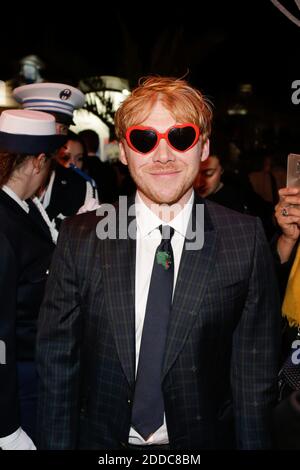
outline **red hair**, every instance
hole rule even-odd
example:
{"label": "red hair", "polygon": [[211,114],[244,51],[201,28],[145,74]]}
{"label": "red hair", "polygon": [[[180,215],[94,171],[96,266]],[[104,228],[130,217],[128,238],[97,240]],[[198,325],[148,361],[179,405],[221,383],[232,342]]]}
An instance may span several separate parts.
{"label": "red hair", "polygon": [[161,100],[164,105],[174,117],[178,123],[191,122],[199,126],[204,141],[209,137],[211,129],[212,110],[208,101],[201,92],[190,85],[185,80],[170,77],[150,76],[141,79],[138,86],[133,90],[131,94],[120,106],[115,115],[115,125],[116,135],[119,140],[124,139],[127,128],[131,126],[141,124],[149,115],[152,107],[157,100]]}

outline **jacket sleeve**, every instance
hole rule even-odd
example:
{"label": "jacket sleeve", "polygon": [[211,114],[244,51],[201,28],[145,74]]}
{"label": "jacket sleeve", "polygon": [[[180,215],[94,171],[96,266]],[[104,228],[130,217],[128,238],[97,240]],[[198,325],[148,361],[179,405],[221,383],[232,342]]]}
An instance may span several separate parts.
{"label": "jacket sleeve", "polygon": [[38,407],[38,447],[45,449],[75,449],[77,440],[79,413],[79,385],[80,363],[80,352],[82,325],[82,317],[76,271],[73,257],[69,245],[69,230],[68,225],[64,223],[60,232],[58,242],[51,265],[46,291],[39,318],[37,346],[37,365],[40,378],[40,385]]}
{"label": "jacket sleeve", "polygon": [[232,356],[232,367],[231,376],[235,415],[237,448],[242,449],[271,449],[271,412],[277,397],[277,379],[280,351],[280,319],[279,296],[273,261],[260,221],[256,220],[256,232],[253,250],[252,263],[247,297],[241,317],[234,334]]}
{"label": "jacket sleeve", "polygon": [[7,238],[4,234],[0,233],[0,438],[9,435],[16,431],[20,425],[19,418],[19,410],[17,390],[16,350],[16,345],[15,341],[16,333],[16,309],[17,287],[17,262],[15,254],[12,247]]}

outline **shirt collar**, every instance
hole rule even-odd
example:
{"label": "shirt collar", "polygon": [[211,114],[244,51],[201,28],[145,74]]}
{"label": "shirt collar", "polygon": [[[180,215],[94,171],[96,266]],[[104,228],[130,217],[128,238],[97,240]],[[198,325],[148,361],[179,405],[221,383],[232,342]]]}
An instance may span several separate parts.
{"label": "shirt collar", "polygon": [[17,203],[28,215],[29,211],[29,207],[26,201],[25,200],[21,200],[17,194],[10,188],[8,186],[4,185],[1,189]]}
{"label": "shirt collar", "polygon": [[[154,214],[143,201],[137,191],[135,201],[137,226],[139,230],[141,237],[144,238],[156,229],[161,225],[167,224]],[[168,223],[169,226],[174,228],[175,232],[179,233],[181,236],[185,237],[186,232],[192,209],[194,201],[194,193],[193,191],[189,200],[181,211],[177,215],[174,219]]]}

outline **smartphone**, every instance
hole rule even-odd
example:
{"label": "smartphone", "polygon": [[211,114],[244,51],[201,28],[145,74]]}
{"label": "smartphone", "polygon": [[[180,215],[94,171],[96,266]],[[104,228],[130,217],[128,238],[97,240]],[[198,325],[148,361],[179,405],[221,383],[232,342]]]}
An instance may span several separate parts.
{"label": "smartphone", "polygon": [[300,188],[300,154],[289,154],[288,156],[287,169],[287,187],[293,187]]}

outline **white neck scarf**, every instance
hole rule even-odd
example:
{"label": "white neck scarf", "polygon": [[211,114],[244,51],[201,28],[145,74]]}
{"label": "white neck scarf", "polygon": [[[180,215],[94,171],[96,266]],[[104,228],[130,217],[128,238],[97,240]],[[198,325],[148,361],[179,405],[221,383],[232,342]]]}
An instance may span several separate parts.
{"label": "white neck scarf", "polygon": [[58,232],[55,226],[55,220],[50,221],[49,217],[38,197],[36,197],[32,199],[33,202],[36,206],[44,220],[49,228],[53,242],[54,242],[56,245],[58,236]]}

